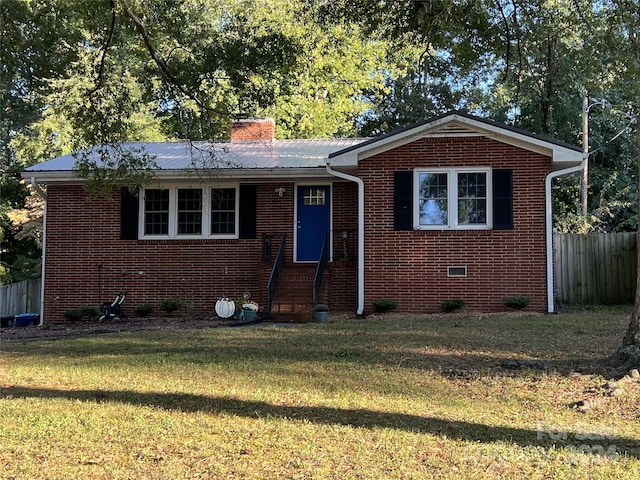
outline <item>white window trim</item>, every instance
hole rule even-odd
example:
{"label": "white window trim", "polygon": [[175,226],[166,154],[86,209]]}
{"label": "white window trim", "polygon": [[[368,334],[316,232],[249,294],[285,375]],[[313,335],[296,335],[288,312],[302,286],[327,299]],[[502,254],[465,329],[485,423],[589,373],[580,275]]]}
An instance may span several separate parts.
{"label": "white window trim", "polygon": [[[226,184],[224,185],[196,185],[154,185],[141,189],[141,193],[139,203],[139,222],[138,226],[139,236],[141,240],[190,239],[239,239],[239,197],[240,191],[239,184]],[[203,191],[202,215],[202,234],[190,234],[182,235],[178,234],[178,222],[177,193],[179,189],[199,189]],[[145,207],[144,203],[145,193],[147,189],[151,190],[158,189],[169,189],[169,221],[168,235],[159,235],[145,234]],[[235,189],[235,232],[232,234],[211,234],[211,189]]]}
{"label": "white window trim", "polygon": [[[415,230],[484,230],[491,229],[493,225],[493,203],[492,170],[490,167],[453,167],[451,168],[415,168],[413,178],[413,225]],[[458,188],[458,173],[486,173],[486,179],[487,197],[486,202],[486,223],[482,224],[458,224],[458,197],[457,192]],[[419,176],[424,173],[432,173],[436,174],[443,173],[448,173],[447,196],[448,210],[447,215],[448,221],[446,225],[424,225],[420,224],[420,211],[419,207],[420,185]]]}

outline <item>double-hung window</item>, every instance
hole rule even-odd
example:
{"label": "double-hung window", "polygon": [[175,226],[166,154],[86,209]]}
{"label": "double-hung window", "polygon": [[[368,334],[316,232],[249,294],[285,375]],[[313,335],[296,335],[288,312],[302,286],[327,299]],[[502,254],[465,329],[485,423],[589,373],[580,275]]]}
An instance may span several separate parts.
{"label": "double-hung window", "polygon": [[140,225],[144,238],[238,238],[238,202],[239,188],[235,187],[224,188],[196,188],[186,187],[148,188],[144,189],[140,206],[141,210]]}
{"label": "double-hung window", "polygon": [[202,189],[184,188],[177,189],[177,235],[198,235],[202,234],[203,200],[203,194]]}
{"label": "double-hung window", "polygon": [[236,234],[236,218],[236,189],[232,188],[219,188],[215,189],[211,189],[211,235],[222,234]]}
{"label": "double-hung window", "polygon": [[491,168],[449,168],[445,169],[415,169],[414,174],[414,229],[484,229],[491,228],[492,222],[492,201],[491,197],[492,187],[492,181]]}
{"label": "double-hung window", "polygon": [[144,235],[169,235],[169,189],[148,189],[144,191],[143,203],[144,213],[143,217],[144,225]]}

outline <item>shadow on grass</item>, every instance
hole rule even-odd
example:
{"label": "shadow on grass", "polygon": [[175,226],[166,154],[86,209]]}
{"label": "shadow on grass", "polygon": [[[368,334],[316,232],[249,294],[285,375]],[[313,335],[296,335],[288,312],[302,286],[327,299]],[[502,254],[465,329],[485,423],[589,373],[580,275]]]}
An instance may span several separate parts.
{"label": "shadow on grass", "polygon": [[544,430],[533,430],[515,427],[495,426],[409,414],[384,412],[364,409],[348,409],[318,406],[286,406],[257,401],[183,393],[165,393],[159,392],[143,393],[126,390],[119,391],[99,390],[60,390],[12,386],[0,389],[0,398],[54,398],[101,403],[108,402],[147,406],[184,412],[204,412],[214,414],[231,415],[257,419],[278,419],[308,422],[323,425],[339,425],[370,429],[382,428],[400,430],[422,434],[438,435],[464,441],[488,443],[503,442],[511,443],[524,447],[562,447],[599,455],[623,454],[635,458],[640,458],[640,449],[638,440],[611,436],[598,438],[597,432],[563,432]]}

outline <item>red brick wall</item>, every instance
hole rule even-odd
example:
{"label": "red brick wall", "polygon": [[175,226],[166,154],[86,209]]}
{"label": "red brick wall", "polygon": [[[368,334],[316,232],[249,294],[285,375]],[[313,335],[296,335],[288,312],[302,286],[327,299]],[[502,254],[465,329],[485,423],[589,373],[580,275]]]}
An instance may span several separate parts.
{"label": "red brick wall", "polygon": [[[545,200],[545,177],[551,168],[551,160],[547,157],[481,137],[424,139],[364,160],[360,162],[359,173],[365,184],[365,308],[371,311],[371,301],[383,298],[393,298],[399,301],[399,311],[438,312],[442,301],[462,297],[466,302],[467,310],[486,311],[503,311],[502,299],[506,296],[527,295],[531,297],[530,310],[546,311]],[[412,170],[416,167],[459,167],[478,166],[513,169],[514,230],[393,231],[393,198],[394,170]],[[467,265],[468,272],[466,278],[449,278],[446,267]]]}
{"label": "red brick wall", "polygon": [[275,121],[272,119],[261,119],[252,118],[248,119],[243,119],[232,122],[231,127],[231,141],[273,141],[275,134]]}
{"label": "red brick wall", "polygon": [[341,182],[333,184],[333,262],[329,268],[329,282],[330,288],[328,292],[329,297],[328,301],[332,311],[345,311],[354,313],[357,306],[357,256],[358,226],[357,197],[358,193],[357,186],[354,182]]}
{"label": "red brick wall", "polygon": [[119,194],[111,200],[88,200],[81,187],[51,185],[48,189],[44,321],[61,321],[64,310],[84,305],[99,305],[102,301],[111,299],[121,288],[128,292],[125,311],[131,312],[136,306],[147,303],[157,306],[160,301],[167,298],[181,297],[191,304],[191,308],[195,313],[207,314],[212,312],[215,300],[223,296],[238,296],[246,289],[254,292],[258,291],[257,274],[261,251],[261,239],[241,240],[196,240],[120,241],[120,205]]}
{"label": "red brick wall", "polygon": [[[370,313],[372,300],[383,298],[398,299],[400,311],[437,312],[445,299],[465,298],[468,310],[503,311],[503,296],[523,294],[531,297],[530,310],[544,311],[546,307],[545,211],[544,180],[551,167],[549,158],[481,137],[424,139],[362,161],[358,172],[365,183],[365,309]],[[163,299],[179,296],[188,301],[194,314],[211,314],[216,300],[223,296],[234,297],[249,289],[260,304],[266,302],[265,286],[271,266],[261,260],[262,233],[272,234],[274,256],[283,233],[287,235],[287,262],[293,258],[294,183],[279,182],[257,185],[257,238],[249,240],[201,240],[119,241],[120,195],[110,200],[89,200],[80,186],[50,185],[48,189],[44,321],[61,321],[64,310],[108,301],[121,289],[127,290],[126,312],[144,303],[156,305]],[[458,167],[478,166],[513,169],[514,230],[438,231],[393,231],[393,179],[395,170],[409,170],[415,167]],[[333,186],[333,261],[329,273],[331,285],[328,301],[333,311],[355,311],[357,298],[356,270],[357,250],[357,186],[351,182],[335,182]],[[465,278],[447,278],[447,266],[467,265],[469,275]],[[286,191],[281,198],[274,190],[284,186]]]}
{"label": "red brick wall", "polygon": [[[120,193],[109,199],[89,200],[81,186],[50,185],[48,189],[44,322],[62,321],[65,310],[87,305],[99,306],[102,301],[111,300],[121,288],[128,292],[124,310],[130,314],[135,307],[147,303],[157,306],[162,299],[180,297],[189,302],[191,311],[199,315],[211,315],[216,300],[224,296],[238,297],[247,289],[261,305],[266,302],[266,285],[271,265],[262,261],[262,233],[273,235],[272,254],[276,252],[283,234],[287,235],[286,259],[290,262],[293,256],[294,183],[279,182],[257,185],[257,239],[160,240],[120,241]],[[346,220],[334,221],[339,228],[356,229],[355,210],[349,206],[354,193],[349,183],[337,183],[334,188],[334,209],[340,217],[347,215]],[[355,289],[355,266],[344,263],[334,275],[340,289]],[[355,310],[355,291],[341,292],[333,300],[336,310]],[[286,191],[281,198],[274,190],[284,186]]]}

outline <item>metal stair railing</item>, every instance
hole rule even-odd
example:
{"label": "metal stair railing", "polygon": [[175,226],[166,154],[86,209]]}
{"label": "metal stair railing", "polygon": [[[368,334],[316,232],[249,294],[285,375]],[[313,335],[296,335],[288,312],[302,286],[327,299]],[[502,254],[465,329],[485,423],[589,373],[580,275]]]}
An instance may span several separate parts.
{"label": "metal stair railing", "polygon": [[272,310],[278,290],[284,268],[286,236],[286,234],[284,234],[277,252],[267,286],[268,295],[267,316],[271,315]]}
{"label": "metal stair railing", "polygon": [[328,262],[328,258],[329,232],[327,232],[324,240],[321,252],[320,257],[316,270],[313,282],[312,301],[312,307],[315,308],[318,303],[320,292],[322,285],[323,276],[327,266]]}

